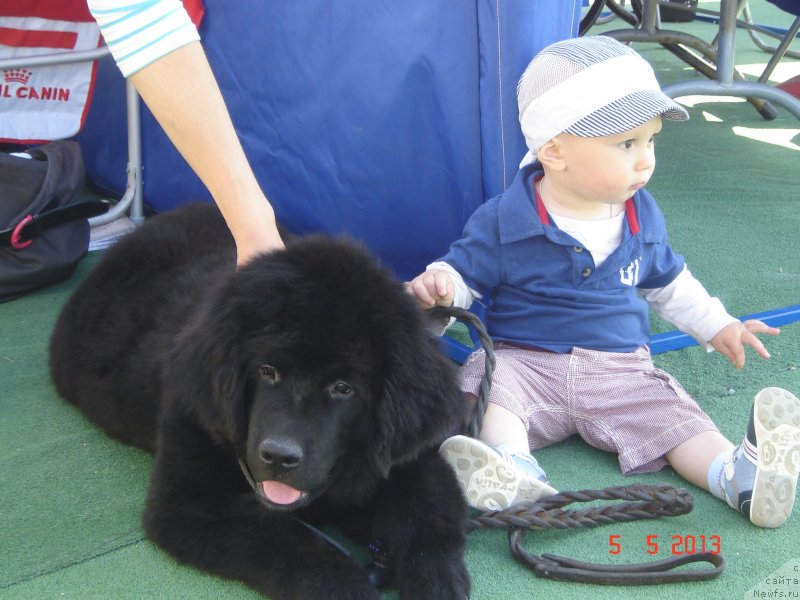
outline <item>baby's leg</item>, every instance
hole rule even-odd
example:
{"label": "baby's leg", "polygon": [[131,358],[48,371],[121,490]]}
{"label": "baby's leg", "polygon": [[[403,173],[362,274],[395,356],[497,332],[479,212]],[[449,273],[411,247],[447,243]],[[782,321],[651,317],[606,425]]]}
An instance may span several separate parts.
{"label": "baby's leg", "polygon": [[[483,510],[499,510],[522,501],[535,501],[541,497],[558,493],[549,484],[546,474],[531,454],[531,423],[535,421],[538,447],[542,447],[566,438],[571,434],[563,416],[567,412],[555,406],[564,388],[564,374],[568,367],[570,356],[556,353],[534,351],[500,345],[495,348],[496,362],[488,405],[483,417],[479,440],[458,435],[444,440],[439,452],[453,468],[471,506]],[[479,350],[467,360],[460,372],[462,390],[473,397],[479,392],[484,375],[485,352]]]}
{"label": "baby's leg", "polygon": [[697,435],[682,443],[667,454],[666,458],[675,471],[690,483],[709,491],[708,478],[709,469],[716,458],[723,452],[730,452],[734,449],[734,445],[718,431],[707,431]]}
{"label": "baby's leg", "polygon": [[558,492],[549,485],[546,475],[529,451],[527,433],[523,421],[510,410],[490,402],[486,409],[480,434],[480,440],[460,435],[451,437],[442,442],[439,453],[452,467],[470,506],[480,510],[502,510],[522,501],[533,501]]}
{"label": "baby's leg", "polygon": [[[778,527],[786,521],[792,512],[800,463],[800,400],[789,392],[780,388],[766,388],[756,395],[746,434],[742,442],[735,448],[720,434],[710,432],[696,436],[672,450],[667,457],[677,472],[692,483],[707,490],[747,516],[753,524],[762,527]],[[720,451],[717,456],[708,461],[715,451]],[[702,472],[705,467],[707,471],[703,482]]]}
{"label": "baby's leg", "polygon": [[492,447],[503,446],[508,452],[513,453],[527,454],[529,450],[528,436],[524,422],[516,414],[500,405],[489,402],[484,415],[483,424],[479,436],[482,441]]}

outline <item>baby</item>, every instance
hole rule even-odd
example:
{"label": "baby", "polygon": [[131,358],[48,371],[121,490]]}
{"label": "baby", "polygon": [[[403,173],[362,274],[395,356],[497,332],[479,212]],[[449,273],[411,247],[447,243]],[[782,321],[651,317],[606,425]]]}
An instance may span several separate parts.
{"label": "baby", "polygon": [[[440,451],[455,470],[471,507],[494,510],[555,492],[530,452],[577,434],[594,447],[617,453],[623,474],[654,472],[669,464],[686,480],[712,493],[761,527],[778,527],[792,512],[800,460],[800,400],[789,391],[769,387],[756,395],[746,435],[735,447],[671,375],[654,367],[649,350],[649,308],[709,348],[723,353],[737,368],[744,366],[746,345],[765,359],[770,356],[756,334],[778,335],[779,330],[757,320],[740,321],[729,315],[718,299],[711,297],[668,243],[664,218],[653,197],[644,189],[655,168],[654,143],[664,120],[688,120],[688,113],[661,91],[651,68],[635,51],[607,36],[563,40],[544,49],[530,63],[517,86],[520,121],[529,151],[507,191],[483,204],[466,223],[463,237],[408,285],[423,308],[438,305],[467,307],[477,298],[487,303],[486,326],[495,344],[497,362],[480,440],[458,435],[443,442]],[[477,395],[483,372],[484,352],[474,352],[461,369],[461,387],[466,394]]]}

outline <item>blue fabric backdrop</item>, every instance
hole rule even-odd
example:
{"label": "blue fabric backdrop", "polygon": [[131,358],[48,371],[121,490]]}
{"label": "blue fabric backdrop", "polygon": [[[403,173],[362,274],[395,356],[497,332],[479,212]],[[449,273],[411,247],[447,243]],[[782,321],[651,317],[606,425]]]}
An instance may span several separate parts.
{"label": "blue fabric backdrop", "polygon": [[[517,119],[515,92],[517,79],[532,56],[546,44],[577,34],[581,0],[404,0],[308,0],[301,2],[270,0],[248,3],[208,0],[200,34],[246,152],[281,221],[294,231],[346,232],[366,242],[400,277],[412,277],[460,235],[464,222],[480,203],[501,191],[512,177],[525,150]],[[102,63],[88,123],[80,137],[90,177],[102,187],[118,192],[124,189],[127,157],[123,81],[110,59]],[[144,191],[146,204],[159,213],[194,199],[210,201],[209,195],[145,109],[143,113]]]}

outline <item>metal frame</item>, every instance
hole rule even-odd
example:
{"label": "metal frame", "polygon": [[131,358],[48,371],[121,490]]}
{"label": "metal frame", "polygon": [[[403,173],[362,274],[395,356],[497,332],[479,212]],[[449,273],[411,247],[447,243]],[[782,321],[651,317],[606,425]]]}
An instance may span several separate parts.
{"label": "metal frame", "polygon": [[[130,210],[130,219],[137,226],[144,222],[142,187],[142,167],[140,113],[139,95],[131,83],[126,80],[126,100],[128,147],[127,182],[125,193],[106,214],[88,220],[92,227],[113,221]],[[6,59],[0,59],[0,69],[25,67],[46,66],[95,61],[111,54],[106,46],[93,50],[64,52]]]}
{"label": "metal frame", "polygon": [[[780,34],[775,30],[757,24],[753,22],[748,0],[740,0],[740,7],[743,21],[739,21],[739,25],[745,27],[747,30],[752,42],[760,49],[771,54],[778,52],[779,57],[784,56],[795,58],[800,58],[800,52],[785,49],[789,44],[797,33],[796,29],[787,37]],[[759,34],[768,36],[783,42],[776,46],[771,46],[761,39]],[[799,23],[796,19],[795,24]]]}
{"label": "metal frame", "polygon": [[[720,0],[719,29],[716,47],[694,36],[681,32],[661,29],[658,0],[643,0],[643,11],[641,23],[634,29],[622,29],[603,33],[624,42],[651,42],[660,43],[710,79],[706,81],[685,81],[665,86],[663,90],[667,95],[674,97],[696,94],[719,96],[730,96],[747,98],[766,119],[773,119],[777,114],[769,102],[782,107],[800,120],[800,100],[780,89],[765,83],[769,73],[757,82],[749,82],[734,69],[735,38],[739,5],[738,0]],[[786,46],[793,39],[793,35],[786,35]]]}

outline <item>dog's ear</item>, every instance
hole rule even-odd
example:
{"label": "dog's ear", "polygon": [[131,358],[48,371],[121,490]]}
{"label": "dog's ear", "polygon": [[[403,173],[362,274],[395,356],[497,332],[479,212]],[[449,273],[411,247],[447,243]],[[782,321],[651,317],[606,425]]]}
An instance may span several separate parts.
{"label": "dog's ear", "polygon": [[457,366],[443,354],[439,341],[425,331],[424,326],[420,325],[418,334],[400,333],[386,342],[392,350],[389,368],[381,396],[377,404],[376,425],[371,447],[373,468],[380,476],[385,477],[393,465],[406,463],[414,459],[422,452],[438,445],[462,422],[466,404],[457,382]]}
{"label": "dog's ear", "polygon": [[179,403],[189,417],[201,422],[204,429],[214,436],[217,442],[225,444],[233,443],[238,451],[244,447],[246,434],[246,401],[247,381],[246,364],[241,352],[242,322],[234,300],[225,301],[225,285],[207,294],[207,300],[195,310],[174,341],[170,359],[165,366],[165,391],[169,401]]}

